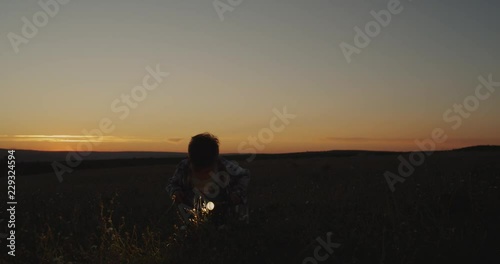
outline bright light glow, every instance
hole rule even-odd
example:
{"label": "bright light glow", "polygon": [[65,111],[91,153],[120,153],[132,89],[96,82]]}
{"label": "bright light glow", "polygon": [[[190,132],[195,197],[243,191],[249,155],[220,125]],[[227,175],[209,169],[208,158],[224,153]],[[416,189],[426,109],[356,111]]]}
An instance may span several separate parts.
{"label": "bright light glow", "polygon": [[213,202],[209,202],[206,204],[206,208],[209,210],[213,210],[215,206]]}

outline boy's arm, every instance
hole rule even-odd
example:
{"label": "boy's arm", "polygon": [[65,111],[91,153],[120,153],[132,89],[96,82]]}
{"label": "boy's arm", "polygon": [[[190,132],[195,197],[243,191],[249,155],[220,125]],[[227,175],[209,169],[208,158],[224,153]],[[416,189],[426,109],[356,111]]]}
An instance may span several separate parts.
{"label": "boy's arm", "polygon": [[232,162],[228,161],[226,163],[226,167],[231,176],[234,180],[234,184],[230,187],[230,191],[235,194],[240,198],[243,203],[247,203],[247,191],[249,183],[251,177],[250,172],[248,169],[244,169],[238,165]]}
{"label": "boy's arm", "polygon": [[168,179],[168,183],[166,187],[166,190],[170,197],[172,197],[176,191],[182,191],[183,181],[183,180],[185,173],[185,164],[184,159],[182,162],[177,165],[176,169],[172,177]]}

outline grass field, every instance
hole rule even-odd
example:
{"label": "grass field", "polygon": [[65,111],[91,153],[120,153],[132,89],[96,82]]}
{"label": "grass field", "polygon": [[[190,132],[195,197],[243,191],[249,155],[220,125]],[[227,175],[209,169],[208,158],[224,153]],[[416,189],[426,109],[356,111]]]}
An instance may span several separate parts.
{"label": "grass field", "polygon": [[383,175],[386,170],[396,172],[399,162],[396,155],[360,155],[349,157],[285,158],[261,160],[239,164],[253,173],[248,196],[251,208],[250,225],[236,226],[228,230],[216,231],[209,225],[200,225],[183,230],[178,229],[178,217],[174,209],[162,216],[171,203],[165,189],[167,180],[173,173],[175,165],[158,165],[80,170],[67,175],[63,183],[59,183],[54,174],[22,175],[17,177],[17,236],[16,261],[20,263],[297,263],[314,263],[303,259],[313,257],[320,237],[326,241],[329,232],[333,241],[342,245],[332,253],[321,250],[320,255],[328,254],[328,259],[320,263],[486,263],[498,256],[500,212],[500,156],[498,152],[441,152],[433,154],[403,183],[396,184],[395,192],[391,192]]}

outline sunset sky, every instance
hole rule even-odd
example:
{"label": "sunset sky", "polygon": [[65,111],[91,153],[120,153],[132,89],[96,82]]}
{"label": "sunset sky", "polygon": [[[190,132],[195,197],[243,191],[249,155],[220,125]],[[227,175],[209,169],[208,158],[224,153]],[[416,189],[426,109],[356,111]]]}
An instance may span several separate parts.
{"label": "sunset sky", "polygon": [[[24,16],[31,22],[36,13],[44,10],[35,0],[29,1],[1,1],[0,6],[0,81],[0,148],[51,150],[72,150],[81,142],[91,142],[95,151],[186,151],[190,136],[207,131],[219,136],[222,152],[238,153],[241,143],[249,149],[248,136],[256,137],[263,147],[257,152],[268,153],[344,149],[392,150],[417,150],[414,140],[430,138],[434,128],[442,128],[449,138],[437,148],[444,149],[481,144],[500,144],[500,85],[468,115],[456,129],[452,128],[460,114],[454,112],[447,115],[453,122],[443,120],[443,114],[476,93],[480,75],[500,83],[500,1],[415,1],[401,0],[401,13],[392,15],[390,22],[348,63],[339,45],[343,42],[354,45],[355,27],[362,28],[375,18],[369,12],[386,10],[389,1],[317,0],[246,0],[224,13],[222,22],[211,0],[179,1],[142,1],[122,0],[92,1],[73,0],[64,5],[58,4],[59,9],[36,34],[14,48],[11,39],[15,35],[23,37]],[[134,108],[121,101],[123,95],[130,95],[134,87],[142,85],[143,78],[158,66],[162,72],[168,72],[156,89],[150,90]],[[285,108],[294,118],[284,125],[278,118],[275,125],[283,128],[272,133],[273,138],[263,143],[258,138],[271,128],[270,121]],[[84,135],[82,131],[98,129],[104,118],[115,128],[101,138]],[[119,107],[128,107],[129,114],[115,110]],[[156,79],[152,76],[149,80],[153,85]],[[482,95],[490,91],[483,87]]]}

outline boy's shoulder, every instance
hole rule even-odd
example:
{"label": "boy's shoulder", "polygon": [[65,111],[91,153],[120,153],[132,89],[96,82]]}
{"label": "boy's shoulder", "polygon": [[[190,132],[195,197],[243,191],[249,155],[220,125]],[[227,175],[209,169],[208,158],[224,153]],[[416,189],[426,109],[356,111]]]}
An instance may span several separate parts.
{"label": "boy's shoulder", "polygon": [[189,161],[188,158],[184,158],[186,159],[181,160],[178,164],[176,168],[179,172],[183,172],[188,170],[189,165]]}
{"label": "boy's shoulder", "polygon": [[226,169],[229,174],[234,175],[239,175],[247,173],[247,171],[248,170],[244,169],[235,162],[231,161],[228,160],[223,157],[219,157],[219,160]]}

